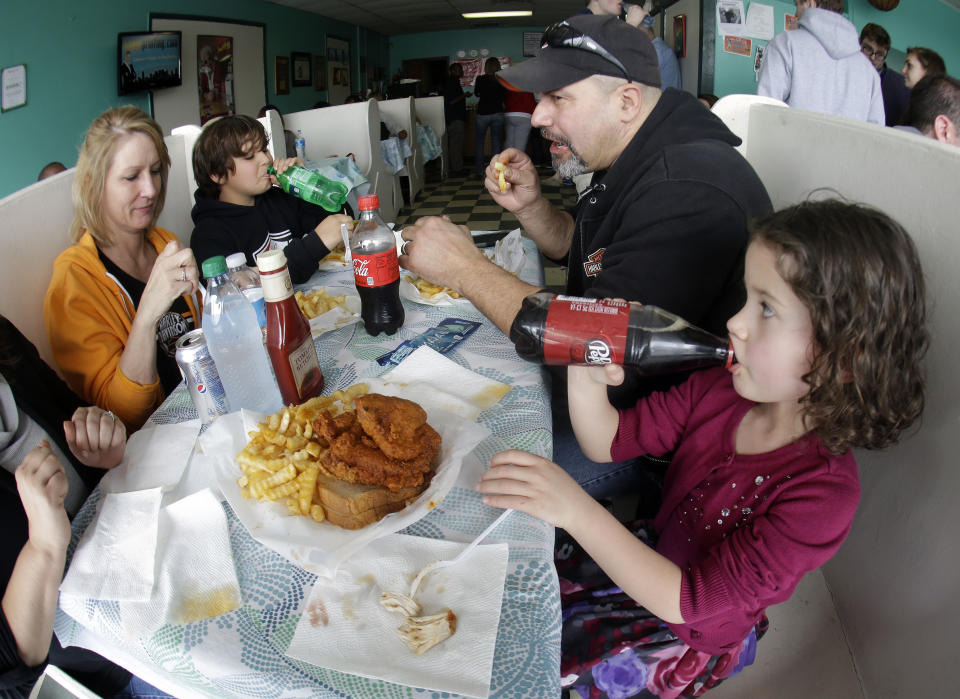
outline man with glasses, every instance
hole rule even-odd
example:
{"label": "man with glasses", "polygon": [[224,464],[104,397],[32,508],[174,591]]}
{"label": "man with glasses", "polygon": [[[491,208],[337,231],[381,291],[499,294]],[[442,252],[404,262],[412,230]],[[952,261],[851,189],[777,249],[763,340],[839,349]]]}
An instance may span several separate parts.
{"label": "man with glasses", "polygon": [[880,124],[885,124],[884,108],[878,75],[861,51],[856,27],[842,15],[844,0],[795,0],[798,23],[797,30],[780,32],[767,46],[760,69],[757,94],[782,100],[792,107]]}
{"label": "man with glasses", "polygon": [[859,39],[861,51],[871,62],[880,76],[880,83],[885,115],[886,126],[892,126],[897,125],[910,99],[910,90],[906,87],[902,73],[887,69],[885,61],[891,46],[890,36],[882,26],[872,23],[867,23],[861,31]]}
{"label": "man with glasses", "polygon": [[[513,148],[495,155],[486,170],[485,184],[494,200],[517,216],[524,231],[548,258],[565,262],[569,269],[566,292],[572,295],[621,298],[661,306],[714,333],[726,334],[725,322],[742,304],[741,272],[748,220],[771,210],[770,199],[755,172],[735,148],[741,141],[693,96],[678,90],[661,91],[657,53],[644,33],[612,16],[582,15],[551,26],[544,33],[540,55],[502,71],[499,76],[510,88],[542,94],[531,121],[551,143],[552,165],[562,177],[594,172],[593,184],[583,192],[574,211],[555,209],[542,194],[536,169],[527,155]],[[540,290],[490,263],[472,244],[471,238],[446,219],[424,218],[402,232],[408,243],[400,264],[424,278],[454,288],[472,302],[507,334],[525,296]],[[596,496],[610,496],[631,487],[637,468],[627,464],[595,464],[582,455],[570,428],[566,405],[565,370],[553,376],[554,458]],[[638,396],[665,384],[634,376],[614,393],[621,404],[634,404]],[[506,191],[498,186],[497,162],[505,163]]]}

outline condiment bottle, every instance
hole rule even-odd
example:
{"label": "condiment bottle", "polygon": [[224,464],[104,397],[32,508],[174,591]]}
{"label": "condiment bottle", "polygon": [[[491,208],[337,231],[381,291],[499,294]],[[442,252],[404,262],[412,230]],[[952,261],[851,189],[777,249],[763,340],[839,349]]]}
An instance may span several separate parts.
{"label": "condiment bottle", "polygon": [[520,356],[530,361],[553,365],[590,365],[619,364],[634,367],[644,376],[686,371],[707,366],[725,364],[729,367],[734,359],[732,345],[726,340],[694,326],[677,316],[655,306],[632,304],[622,301],[556,295],[548,292],[538,292],[527,297],[511,326],[510,336]]}
{"label": "condiment bottle", "polygon": [[309,324],[296,302],[285,255],[282,250],[269,250],[258,255],[256,259],[264,295],[267,326],[267,348],[284,405],[299,404],[319,394],[324,382]]}

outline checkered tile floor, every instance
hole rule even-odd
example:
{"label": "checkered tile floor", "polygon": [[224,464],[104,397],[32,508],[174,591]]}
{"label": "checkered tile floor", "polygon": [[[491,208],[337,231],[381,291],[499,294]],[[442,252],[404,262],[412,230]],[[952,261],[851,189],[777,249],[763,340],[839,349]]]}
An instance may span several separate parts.
{"label": "checkered tile floor", "polygon": [[[479,179],[472,174],[452,176],[441,182],[440,176],[439,161],[426,164],[425,186],[418,196],[412,209],[405,207],[398,212],[396,224],[402,226],[413,222],[422,216],[437,215],[447,215],[455,223],[465,225],[472,230],[511,230],[519,226],[515,216],[495,203]],[[546,198],[557,208],[571,208],[576,202],[576,188],[556,184],[548,180],[553,174],[552,168],[542,167],[538,169],[541,179],[541,190]],[[546,285],[555,291],[563,291],[566,279],[566,268],[543,258]]]}
{"label": "checkered tile floor", "polygon": [[[426,168],[426,183],[416,200],[412,209],[405,207],[398,213],[396,224],[400,226],[413,222],[421,216],[436,215],[447,215],[454,223],[466,225],[472,230],[488,230],[513,229],[519,225],[516,217],[495,203],[483,185],[481,180],[473,175],[450,176],[444,181],[440,180],[439,163],[430,162]],[[566,187],[543,181],[554,173],[551,168],[540,168],[542,192],[557,207],[572,207],[576,200],[575,187]]]}

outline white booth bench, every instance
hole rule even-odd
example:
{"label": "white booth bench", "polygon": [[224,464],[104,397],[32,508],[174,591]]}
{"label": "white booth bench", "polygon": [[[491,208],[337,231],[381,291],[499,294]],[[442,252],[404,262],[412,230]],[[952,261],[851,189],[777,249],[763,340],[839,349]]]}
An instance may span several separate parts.
{"label": "white booth bench", "polygon": [[357,166],[370,183],[370,193],[378,195],[380,203],[380,212],[385,221],[394,221],[402,204],[399,181],[382,158],[380,147],[380,117],[377,101],[371,100],[366,102],[333,106],[292,113],[285,115],[286,127],[295,132],[300,129],[305,140],[307,159],[319,159],[335,154],[344,156],[352,152],[355,156]]}
{"label": "white booth bench", "polygon": [[404,130],[408,133],[408,140],[412,153],[405,160],[405,166],[396,174],[400,177],[406,177],[409,185],[409,199],[408,204],[412,208],[417,196],[423,187],[424,177],[423,155],[418,142],[416,113],[414,103],[414,98],[410,97],[380,101],[378,104],[380,112],[388,126],[393,125],[397,131]]}
{"label": "white booth bench", "polygon": [[[924,268],[928,301],[928,325],[933,339],[927,357],[926,407],[921,422],[905,434],[898,446],[879,452],[857,452],[863,495],[850,536],[835,558],[821,570],[849,647],[849,656],[840,650],[825,662],[848,663],[851,656],[862,692],[845,691],[826,679],[813,649],[824,646],[824,630],[833,620],[821,619],[807,625],[813,636],[791,639],[777,672],[765,682],[762,673],[772,674],[769,658],[716,690],[719,699],[725,696],[877,696],[935,696],[942,693],[956,654],[955,623],[960,616],[957,586],[960,581],[960,559],[952,552],[954,534],[960,530],[960,509],[953,504],[960,489],[960,470],[955,466],[960,449],[960,373],[955,352],[960,343],[960,282],[956,281],[960,263],[960,200],[957,185],[960,168],[960,148],[896,129],[793,109],[752,96],[734,95],[720,99],[712,109],[744,140],[741,150],[762,179],[776,209],[802,201],[819,189],[830,188],[849,200],[879,208],[903,225],[916,243]],[[918,625],[921,634],[904,633],[903,622]],[[771,642],[767,638],[758,647],[758,662]],[[771,610],[772,628],[777,632],[777,607]],[[810,606],[795,616],[809,619]],[[780,633],[794,633],[789,622]]]}
{"label": "white booth bench", "polygon": [[445,180],[448,174],[449,152],[446,125],[444,100],[442,96],[415,98],[415,106],[416,116],[422,124],[430,126],[435,133],[442,147],[441,160],[441,179]]}

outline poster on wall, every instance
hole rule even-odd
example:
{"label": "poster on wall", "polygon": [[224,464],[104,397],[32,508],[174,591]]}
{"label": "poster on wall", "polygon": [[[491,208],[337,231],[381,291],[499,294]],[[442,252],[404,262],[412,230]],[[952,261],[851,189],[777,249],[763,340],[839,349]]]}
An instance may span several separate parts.
{"label": "poster on wall", "polygon": [[233,90],[233,42],[232,37],[197,35],[198,84],[198,91],[201,125],[216,117],[236,114]]}
{"label": "poster on wall", "polygon": [[[482,57],[477,57],[473,58],[457,58],[451,62],[460,64],[463,70],[463,75],[460,80],[461,86],[465,89],[472,88],[478,76],[483,74],[484,65],[488,58]],[[511,60],[509,56],[494,57],[500,62],[501,70],[508,68],[511,64]]]}
{"label": "poster on wall", "polygon": [[724,52],[743,56],[750,57],[752,53],[752,40],[748,38],[736,36],[725,36],[723,48]]}

